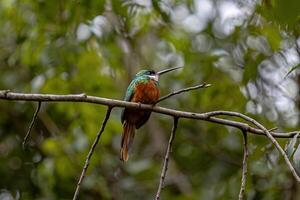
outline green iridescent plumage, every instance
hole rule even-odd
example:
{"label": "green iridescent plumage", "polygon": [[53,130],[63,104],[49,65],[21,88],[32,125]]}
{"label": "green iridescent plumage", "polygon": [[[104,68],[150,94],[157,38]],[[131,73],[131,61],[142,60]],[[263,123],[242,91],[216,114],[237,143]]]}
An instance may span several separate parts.
{"label": "green iridescent plumage", "polygon": [[[150,81],[149,75],[153,73],[156,73],[152,70],[141,70],[141,71],[137,73],[129,85],[126,91],[125,97],[124,100],[127,101],[131,101],[131,100],[133,96],[137,85],[139,84],[146,83]],[[121,121],[123,124],[124,120],[124,110],[126,109],[123,109],[121,116]],[[158,82],[155,83],[158,85]]]}
{"label": "green iridescent plumage", "polygon": [[[126,92],[124,100],[126,101],[130,101],[134,93],[136,85],[143,83],[146,83],[150,81],[149,75],[151,72],[151,70],[142,70],[136,74],[134,78],[129,85]],[[159,82],[155,83],[158,84],[158,83]]]}
{"label": "green iridescent plumage", "polygon": [[[160,75],[179,68],[175,68],[167,69],[156,73],[155,71],[151,70],[143,70],[137,73],[129,85],[126,92],[124,100],[129,101],[152,104],[155,104],[159,98],[158,80]],[[128,152],[133,141],[135,134],[135,130],[138,129],[145,124],[148,120],[151,114],[151,110],[140,110],[132,108],[123,108],[121,116],[121,121],[123,125],[123,129],[121,143],[120,156],[120,160],[127,161],[129,156]]]}

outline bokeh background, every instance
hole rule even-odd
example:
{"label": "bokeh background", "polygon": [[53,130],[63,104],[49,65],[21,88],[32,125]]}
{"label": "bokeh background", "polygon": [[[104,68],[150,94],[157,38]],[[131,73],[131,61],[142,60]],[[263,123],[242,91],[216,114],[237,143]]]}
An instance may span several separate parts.
{"label": "bokeh background", "polygon": [[[19,92],[67,94],[83,93],[108,98],[122,99],[128,84],[135,73],[142,69],[162,70],[169,67],[184,66],[183,70],[165,75],[160,81],[161,94],[166,94],[174,90],[203,83],[212,83],[212,87],[179,95],[160,103],[161,106],[187,111],[200,112],[219,110],[229,110],[244,113],[258,120],[268,128],[278,127],[278,131],[300,130],[299,111],[300,100],[299,91],[300,75],[298,69],[300,61],[300,0],[160,0],[65,0],[0,0],[0,89],[8,89]],[[30,102],[13,102],[0,100],[0,199],[38,199],[42,200],[68,199],[72,197],[88,151],[105,114],[105,106],[82,103],[43,103],[27,149],[23,150],[21,144],[37,104]],[[239,130],[206,122],[181,119],[179,124],[162,198],[175,200],[218,199],[237,199],[241,180],[241,168],[243,152],[242,135]],[[137,132],[129,161],[125,163],[119,162],[119,150],[121,131],[120,115],[121,109],[115,108],[94,154],[86,177],[81,188],[80,199],[153,199],[157,188],[164,155],[173,120],[168,116],[153,114],[148,123]],[[249,170],[246,191],[247,199],[295,200],[300,198],[300,189],[277,151],[264,136],[249,135]],[[300,147],[291,158],[300,170]],[[287,139],[278,139],[282,146],[286,145]]]}

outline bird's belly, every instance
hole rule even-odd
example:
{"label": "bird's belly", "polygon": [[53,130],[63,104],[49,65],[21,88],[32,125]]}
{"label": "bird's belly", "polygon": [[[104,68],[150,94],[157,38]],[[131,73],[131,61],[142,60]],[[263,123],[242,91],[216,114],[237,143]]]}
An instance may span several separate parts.
{"label": "bird's belly", "polygon": [[[145,104],[155,104],[159,98],[159,90],[155,82],[150,81],[152,82],[146,83],[138,84],[135,88],[134,94],[131,100],[131,102],[137,102]],[[142,126],[149,118],[151,113],[151,111],[140,110],[136,109],[132,109],[126,108],[125,111],[125,120],[129,122],[130,123],[135,124],[136,128],[138,128]]]}
{"label": "bird's belly", "polygon": [[143,84],[140,84],[136,86],[134,95],[132,99],[133,102],[138,102],[148,104],[152,104],[156,103],[159,98],[159,90],[157,86],[154,82],[151,81],[151,82]]}

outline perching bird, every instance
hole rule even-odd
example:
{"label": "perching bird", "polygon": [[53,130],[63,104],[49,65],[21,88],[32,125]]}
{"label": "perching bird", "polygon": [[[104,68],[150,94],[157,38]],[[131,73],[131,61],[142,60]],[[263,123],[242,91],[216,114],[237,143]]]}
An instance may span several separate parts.
{"label": "perching bird", "polygon": [[[157,72],[157,73],[153,70],[142,70],[136,74],[134,78],[128,86],[124,100],[126,101],[135,102],[146,104],[154,104],[159,100],[160,92],[158,86],[158,82],[159,76],[166,73],[182,67],[176,67]],[[135,134],[135,130],[138,129],[147,122],[151,114],[151,111],[142,110],[129,108],[125,108],[122,112],[121,119],[123,126],[123,130],[121,144],[120,156],[120,160],[124,161],[128,161],[128,152],[133,140]]]}

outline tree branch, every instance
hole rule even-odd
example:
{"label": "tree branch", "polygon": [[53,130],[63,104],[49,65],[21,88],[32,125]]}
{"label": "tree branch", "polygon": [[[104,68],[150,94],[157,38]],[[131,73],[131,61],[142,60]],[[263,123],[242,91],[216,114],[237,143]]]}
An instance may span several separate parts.
{"label": "tree branch", "polygon": [[22,143],[23,149],[25,149],[28,138],[29,137],[33,126],[37,118],[37,116],[39,112],[41,105],[41,101],[38,101],[38,105],[33,117],[28,129],[28,130],[24,138]]}
{"label": "tree branch", "polygon": [[208,84],[204,83],[199,85],[191,87],[190,87],[175,91],[171,92],[171,93],[160,98],[156,103],[158,103],[173,96],[181,93],[186,92],[193,90],[199,89],[202,88],[206,88],[211,86],[211,84]]}
{"label": "tree branch", "polygon": [[244,151],[243,156],[242,173],[242,178],[240,190],[239,195],[239,200],[243,200],[244,199],[245,191],[247,176],[247,163],[248,155],[247,132],[243,131],[242,130],[243,134],[243,141]]}
{"label": "tree branch", "polygon": [[[49,94],[37,94],[19,93],[15,93],[5,90],[0,92],[0,99],[6,100],[27,101],[36,101],[47,102],[45,101],[54,102],[82,102],[105,105],[112,107],[122,107],[139,109],[150,110],[154,112],[171,116],[176,117],[202,120],[212,122],[218,124],[225,125],[238,128],[239,129],[247,131],[249,133],[266,136],[265,132],[263,130],[256,128],[250,126],[246,123],[209,116],[207,113],[200,113],[188,112],[171,109],[150,105],[130,102],[112,99],[92,96],[88,96],[84,94],[63,95]],[[272,136],[279,138],[291,138],[300,131],[294,131],[286,133],[272,132]]]}
{"label": "tree branch", "polygon": [[[171,150],[171,146],[174,138],[178,119],[183,118],[194,119],[212,122],[218,124],[225,125],[237,128],[243,131],[243,133],[251,133],[268,137],[284,158],[293,175],[299,183],[300,179],[288,157],[274,137],[283,138],[290,138],[299,133],[299,131],[297,131],[286,133],[271,132],[258,122],[255,120],[247,116],[240,113],[228,111],[216,111],[201,113],[188,112],[165,108],[157,106],[123,101],[118,100],[85,95],[85,94],[66,95],[44,94],[36,94],[14,93],[6,90],[4,91],[0,91],[0,99],[9,100],[25,101],[52,102],[84,102],[104,105],[108,106],[107,113],[100,130],[89,152],[74,195],[73,200],[76,200],[79,194],[80,186],[85,175],[92,155],[97,144],[104,129],[112,108],[115,107],[122,107],[146,110],[166,115],[172,116],[174,119],[174,123],[167,150],[161,176],[159,187],[157,192],[156,199],[159,199],[163,185],[165,176],[167,171],[169,155]],[[214,116],[223,115],[238,117],[250,123],[251,123],[258,128],[255,128],[246,123],[216,117]],[[241,195],[243,195],[246,179],[245,165],[246,153],[244,153],[243,168],[243,173],[241,191]],[[179,93],[177,91],[166,96],[172,96]],[[188,88],[181,90],[181,92],[186,91]]]}
{"label": "tree branch", "polygon": [[164,186],[165,177],[167,172],[168,168],[169,157],[172,150],[172,146],[176,131],[178,123],[178,118],[176,117],[174,117],[174,120],[172,129],[168,144],[167,149],[164,160],[163,168],[162,168],[160,180],[158,188],[155,199],[158,200],[160,199],[160,194]]}
{"label": "tree branch", "polygon": [[256,126],[260,129],[263,130],[266,135],[271,141],[278,150],[282,156],[283,156],[286,163],[290,169],[290,170],[297,181],[298,182],[300,183],[300,178],[297,173],[295,169],[291,163],[287,155],[280,145],[275,139],[272,135],[265,127],[255,120],[247,116],[240,113],[225,111],[212,111],[214,112],[205,113],[209,116],[223,115],[234,116],[241,118],[249,122],[250,122]]}
{"label": "tree branch", "polygon": [[103,121],[100,129],[96,136],[96,137],[91,147],[86,159],[85,164],[82,171],[81,175],[77,184],[77,185],[73,198],[73,200],[79,199],[78,198],[81,185],[82,182],[84,178],[88,168],[90,161],[91,158],[97,145],[104,130],[107,122],[110,116],[110,115],[112,108],[113,107],[108,107],[106,113],[106,115]]}

